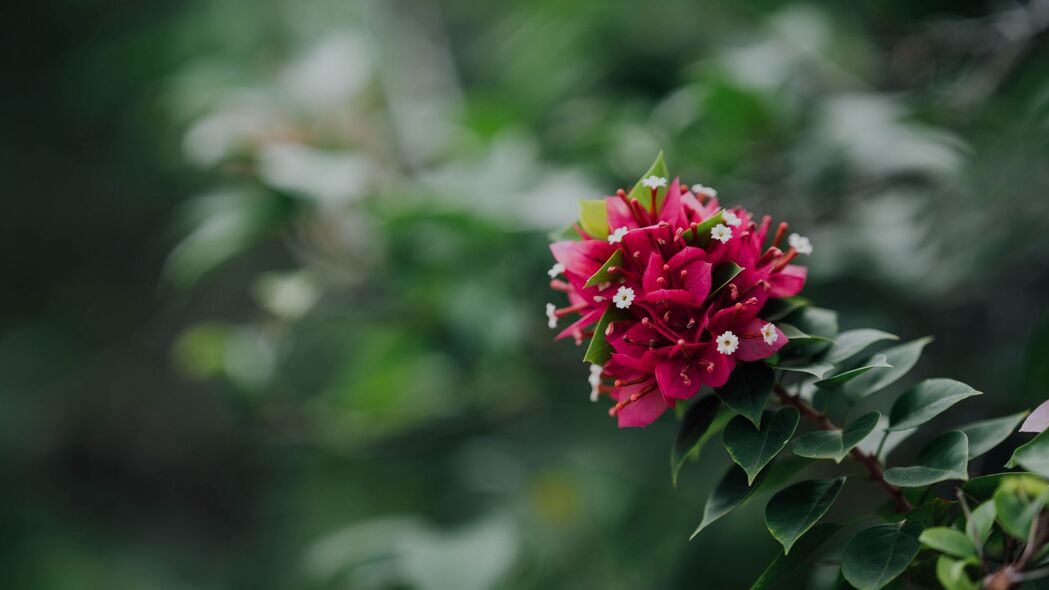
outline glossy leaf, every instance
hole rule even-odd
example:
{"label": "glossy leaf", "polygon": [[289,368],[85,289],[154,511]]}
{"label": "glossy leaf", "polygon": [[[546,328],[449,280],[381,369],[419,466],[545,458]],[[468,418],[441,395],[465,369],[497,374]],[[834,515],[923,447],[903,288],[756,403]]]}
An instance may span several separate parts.
{"label": "glossy leaf", "polygon": [[624,319],[629,317],[626,310],[621,310],[610,304],[603,314],[595,327],[591,341],[584,356],[584,361],[594,364],[603,365],[607,363],[613,351],[611,346],[606,339],[606,332],[610,323]]}
{"label": "glossy leaf", "polygon": [[979,590],[979,584],[971,579],[965,571],[967,563],[962,560],[955,560],[942,554],[937,560],[936,567],[936,571],[937,579],[945,590]]}
{"label": "glossy leaf", "polygon": [[585,284],[584,287],[588,288],[596,286],[603,283],[616,281],[622,279],[622,274],[608,272],[610,267],[618,267],[622,265],[623,257],[623,251],[618,249],[612,253],[607,261],[603,264],[601,268],[592,275]]}
{"label": "glossy leaf", "polygon": [[846,546],[842,555],[842,572],[846,580],[859,590],[877,590],[884,587],[906,570],[919,552],[920,546],[918,538],[921,533],[921,527],[915,523],[902,522],[878,525],[866,529],[857,534]]}
{"label": "glossy leaf", "polygon": [[843,393],[853,400],[863,399],[880,391],[903,377],[918,362],[923,348],[932,341],[932,337],[926,337],[888,348],[880,352],[886,357],[886,361],[893,368],[877,371],[869,372],[851,381],[844,386]]}
{"label": "glossy leaf", "polygon": [[775,325],[781,330],[791,343],[818,342],[830,342],[830,340],[822,336],[807,334],[797,327],[785,322],[780,322]]}
{"label": "glossy leaf", "polygon": [[756,428],[748,419],[742,416],[737,416],[728,423],[723,434],[724,445],[734,462],[745,470],[748,477],[748,484],[752,484],[754,480],[763,468],[784,448],[796,429],[801,415],[795,408],[787,407],[775,412],[766,412],[760,427]]}
{"label": "glossy leaf", "polygon": [[982,393],[963,383],[950,379],[937,378],[922,381],[899,397],[893,405],[890,414],[890,430],[905,430],[916,427],[930,420],[962,400]]}
{"label": "glossy leaf", "polygon": [[761,418],[774,384],[774,375],[772,369],[760,362],[739,364],[732,373],[724,386],[716,389],[717,394],[725,405],[750,420],[756,427],[760,427]]}
{"label": "glossy leaf", "polygon": [[841,525],[830,523],[820,523],[815,526],[793,547],[793,551],[787,555],[778,554],[758,579],[751,587],[751,590],[765,590],[783,587],[782,584],[813,558],[821,547],[835,534],[841,529]]}
{"label": "glossy leaf", "polygon": [[799,456],[817,459],[830,459],[839,464],[850,452],[855,447],[869,435],[877,425],[881,416],[879,412],[873,411],[860,417],[846,425],[842,431],[816,431],[804,434],[793,442],[793,452]]}
{"label": "glossy leaf", "polygon": [[798,482],[780,491],[770,499],[765,511],[766,523],[770,532],[783,546],[785,555],[789,554],[791,547],[828,511],[844,485],[846,478],[842,477],[834,480],[809,480]]}
{"label": "glossy leaf", "polygon": [[887,482],[898,487],[920,487],[948,480],[957,479],[963,480],[967,479],[968,446],[966,434],[958,431],[951,431],[933,440],[919,455],[914,465],[905,467],[894,467],[885,470],[884,477]]}
{"label": "glossy leaf", "polygon": [[1020,466],[1029,471],[1049,479],[1049,430],[1042,432],[1028,442],[1015,449],[1013,454],[1006,466],[1010,468]]}
{"label": "glossy leaf", "polygon": [[961,558],[976,557],[977,551],[970,539],[962,532],[956,529],[947,527],[934,527],[923,530],[918,540],[924,545],[942,553]]}
{"label": "glossy leaf", "polygon": [[702,521],[692,534],[690,540],[694,538],[705,528],[740,505],[759,487],[767,472],[763,472],[753,486],[749,485],[746,472],[737,465],[733,464],[723,476],[705,503]]}
{"label": "glossy leaf", "polygon": [[712,395],[707,395],[694,403],[689,407],[680,425],[671,454],[672,481],[676,488],[677,477],[686,460],[691,456],[698,456],[703,446],[726,425],[735,413],[729,409],[723,407],[719,399]]}
{"label": "glossy leaf", "polygon": [[842,332],[835,337],[835,344],[824,356],[823,360],[833,364],[837,364],[849,359],[863,351],[875,343],[888,340],[899,340],[898,336],[875,329],[857,329]]}
{"label": "glossy leaf", "polygon": [[740,273],[744,269],[732,262],[717,265],[712,271],[711,276],[711,289],[706,301],[710,301],[715,296]]}
{"label": "glossy leaf", "polygon": [[643,181],[650,176],[654,176],[663,178],[667,180],[667,186],[661,187],[656,190],[656,208],[661,207],[666,197],[668,187],[670,183],[669,173],[664,160],[664,156],[661,150],[656,159],[647,171],[637,182],[629,193],[629,197],[637,199],[646,210],[651,210],[652,206],[652,189],[644,185]]}
{"label": "glossy leaf", "polygon": [[579,216],[580,226],[585,232],[594,237],[600,239],[604,239],[608,237],[609,233],[607,211],[607,207],[604,200],[579,200]]}
{"label": "glossy leaf", "polygon": [[892,365],[888,363],[885,355],[878,354],[873,356],[861,366],[848,370],[817,382],[816,385],[824,389],[834,389],[843,386],[848,382],[864,374],[873,369],[891,369]]}
{"label": "glossy leaf", "polygon": [[958,429],[967,435],[969,443],[969,457],[970,461],[988,452],[1006,440],[1016,429],[1021,420],[1026,416],[1027,412],[1021,412],[1013,415],[973,423]]}
{"label": "glossy leaf", "polygon": [[777,369],[787,371],[805,373],[814,376],[818,379],[822,379],[824,375],[834,369],[834,366],[827,363],[819,362],[814,362],[801,365],[787,366],[776,366]]}

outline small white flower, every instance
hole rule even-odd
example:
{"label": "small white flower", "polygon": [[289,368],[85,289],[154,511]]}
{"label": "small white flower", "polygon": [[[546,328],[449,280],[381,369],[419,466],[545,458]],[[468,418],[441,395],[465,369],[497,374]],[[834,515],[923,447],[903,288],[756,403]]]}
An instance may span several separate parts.
{"label": "small white flower", "polygon": [[546,313],[548,320],[548,327],[551,329],[556,329],[557,325],[558,319],[555,313],[556,311],[556,306],[551,303],[546,303]]}
{"label": "small white flower", "polygon": [[711,197],[716,197],[718,193],[716,189],[702,185],[697,183],[691,187],[691,191],[696,194],[705,194]]}
{"label": "small white flower", "polygon": [[738,337],[731,331],[726,331],[716,338],[718,352],[724,355],[731,355],[738,349],[739,341]]}
{"label": "small white flower", "polygon": [[813,253],[813,247],[808,237],[802,236],[796,233],[792,233],[788,238],[789,245],[796,250],[798,254],[809,255]]}
{"label": "small white flower", "polygon": [[623,238],[628,232],[628,228],[624,226],[617,229],[613,231],[613,233],[608,236],[608,242],[613,244],[621,242]]}
{"label": "small white flower", "polygon": [[667,179],[664,177],[650,176],[642,180],[642,184],[650,189],[654,189],[662,187],[666,187],[667,183]]}
{"label": "small white flower", "polygon": [[737,227],[742,224],[742,219],[732,212],[727,210],[723,212],[722,217],[724,221],[728,226]]}
{"label": "small white flower", "polygon": [[565,266],[561,263],[557,262],[548,270],[548,274],[550,278],[555,278],[559,275],[565,272]]}
{"label": "small white flower", "polygon": [[726,244],[732,237],[732,230],[725,225],[720,223],[711,228],[711,235],[712,239],[719,241]]}
{"label": "small white flower", "polygon": [[624,287],[622,285],[612,299],[618,309],[626,309],[630,307],[635,298],[635,294],[633,289],[629,287]]}
{"label": "small white flower", "polygon": [[605,297],[599,295],[595,295],[592,300],[596,303],[600,303],[604,301],[605,301]]}
{"label": "small white flower", "polygon": [[599,395],[599,388],[601,384],[601,375],[603,370],[603,366],[595,364],[590,365],[589,383],[591,387],[590,400],[594,402],[598,401]]}
{"label": "small white flower", "polygon": [[775,327],[772,323],[767,323],[759,330],[764,341],[768,345],[773,345],[777,342],[779,335]]}

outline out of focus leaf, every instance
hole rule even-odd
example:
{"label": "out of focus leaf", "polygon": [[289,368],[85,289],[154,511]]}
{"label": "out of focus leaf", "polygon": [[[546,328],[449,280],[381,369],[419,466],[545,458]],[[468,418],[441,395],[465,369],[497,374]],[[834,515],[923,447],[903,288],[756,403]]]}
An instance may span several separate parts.
{"label": "out of focus leaf", "polygon": [[671,454],[672,482],[676,486],[678,474],[688,457],[698,456],[704,445],[724,427],[735,414],[730,408],[723,407],[718,397],[713,395],[708,395],[695,402],[689,407],[679,428]]}
{"label": "out of focus leaf", "polygon": [[872,357],[861,366],[846,371],[817,382],[816,386],[826,389],[835,389],[860,376],[873,369],[890,369],[893,367],[887,361],[885,355],[878,354]]}
{"label": "out of focus leaf", "polygon": [[986,453],[1006,440],[1015,430],[1020,421],[1026,416],[1026,412],[1021,412],[1013,415],[973,423],[958,429],[966,434],[969,441],[969,457],[970,461]]}
{"label": "out of focus leaf", "polygon": [[751,590],[762,590],[778,588],[800,568],[809,562],[826,542],[841,529],[840,525],[832,523],[820,523],[815,526],[795,544],[791,553],[786,555],[778,554],[758,579],[751,587]]}
{"label": "out of focus leaf", "polygon": [[598,239],[604,239],[608,237],[608,226],[607,207],[604,200],[579,200],[579,214],[580,226],[585,232]]}
{"label": "out of focus leaf", "polygon": [[890,414],[890,430],[904,430],[916,427],[935,417],[958,402],[972,396],[982,395],[982,393],[963,383],[950,379],[937,378],[925,380],[912,388],[899,397],[893,405]]}
{"label": "out of focus leaf", "polygon": [[842,332],[835,337],[835,344],[822,359],[832,364],[837,364],[847,360],[861,352],[874,343],[889,340],[899,340],[898,336],[875,329],[857,329]]}
{"label": "out of focus leaf", "polygon": [[756,490],[760,487],[761,482],[769,470],[763,471],[754,485],[749,485],[746,472],[737,465],[732,464],[706,501],[702,521],[692,534],[690,540],[694,538],[705,528],[741,504]]}
{"label": "out of focus leaf", "polygon": [[968,537],[959,530],[947,527],[933,527],[925,529],[919,537],[919,541],[924,545],[933,549],[952,556],[961,558],[976,557],[978,553]]}
{"label": "out of focus leaf", "polygon": [[882,371],[874,371],[854,379],[845,385],[843,391],[845,395],[855,400],[863,399],[878,392],[906,375],[917,362],[924,347],[932,341],[932,337],[926,337],[888,348],[880,352],[886,357],[886,362],[893,367]]}

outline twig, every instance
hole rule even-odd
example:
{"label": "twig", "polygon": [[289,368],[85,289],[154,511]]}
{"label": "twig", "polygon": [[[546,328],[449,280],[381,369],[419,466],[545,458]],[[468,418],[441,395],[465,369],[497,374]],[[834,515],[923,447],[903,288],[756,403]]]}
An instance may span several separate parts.
{"label": "twig", "polygon": [[[885,481],[883,469],[876,456],[865,452],[858,448],[854,448],[849,452],[853,459],[865,467],[870,475],[870,479],[880,485],[893,499],[898,513],[906,513],[914,508],[903,494],[901,490]],[[783,405],[789,405],[799,410],[800,413],[823,430],[833,431],[842,430],[830,420],[827,415],[817,410],[804,400],[797,396],[791,394],[778,383],[774,388],[774,392]]]}

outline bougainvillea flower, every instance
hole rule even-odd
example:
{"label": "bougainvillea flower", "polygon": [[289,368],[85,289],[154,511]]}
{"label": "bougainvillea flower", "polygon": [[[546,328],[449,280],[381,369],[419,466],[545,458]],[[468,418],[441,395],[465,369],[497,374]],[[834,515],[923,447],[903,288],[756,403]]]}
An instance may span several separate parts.
{"label": "bougainvillea flower", "polygon": [[768,300],[796,295],[806,283],[806,268],[793,263],[798,255],[812,253],[811,241],[795,233],[786,238],[787,224],[780,223],[770,240],[771,218],[765,217],[757,224],[745,208],[722,209],[714,189],[694,184],[691,191],[676,178],[669,182],[661,157],[631,191],[619,190],[596,205],[602,216],[574,226],[581,240],[555,242],[551,247],[556,263],[551,270],[551,287],[566,294],[568,307],[547,306],[548,322],[554,327],[562,316],[579,314],[557,337],[573,336],[579,344],[592,339],[585,359],[592,364],[590,379],[592,400],[607,394],[615,403],[608,413],[617,417],[620,427],[645,426],[681,400],[691,399],[703,389],[723,386],[738,363],[759,362],[777,353],[789,340],[782,330],[761,316]]}

